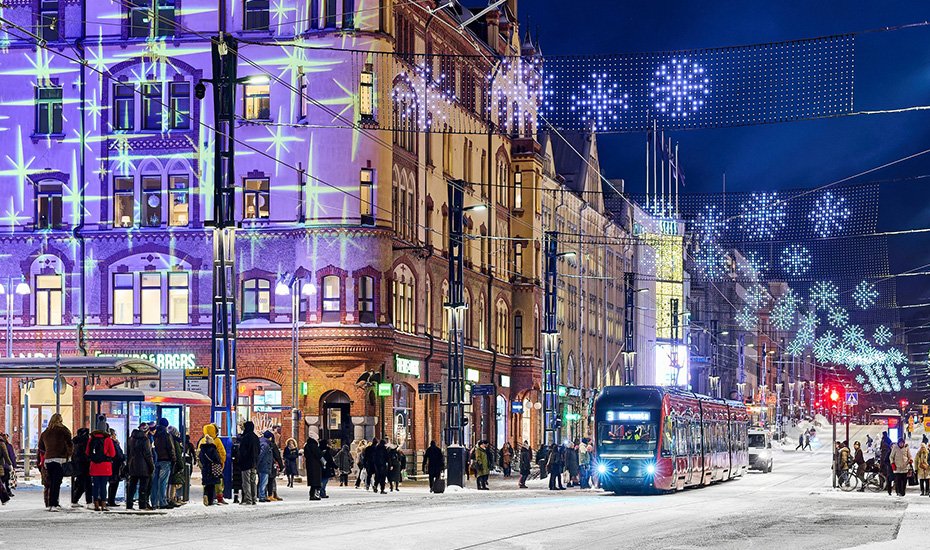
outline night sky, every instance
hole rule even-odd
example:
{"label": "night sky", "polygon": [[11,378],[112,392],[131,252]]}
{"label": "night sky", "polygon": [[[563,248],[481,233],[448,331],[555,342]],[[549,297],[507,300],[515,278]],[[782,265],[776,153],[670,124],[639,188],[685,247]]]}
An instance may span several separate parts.
{"label": "night sky", "polygon": [[[521,19],[538,37],[544,55],[600,54],[706,48],[782,41],[856,32],[930,20],[930,6],[925,2],[799,2],[795,1],[691,2],[556,2],[552,0],[521,1]],[[684,192],[721,192],[724,172],[728,191],[753,191],[818,187],[930,148],[930,111],[895,114],[856,116],[759,126],[673,132],[671,136],[680,143],[681,162],[688,179]],[[893,32],[864,34],[857,37],[854,111],[888,109],[930,104],[930,26]],[[882,185],[879,209],[879,230],[897,230],[930,227],[930,154],[852,181],[862,182],[928,175],[909,182],[890,182]],[[598,139],[602,168],[607,178],[623,178],[630,193],[642,193],[644,188],[644,134],[601,134]],[[892,274],[930,263],[930,233],[915,237],[896,237],[890,243]],[[917,277],[898,281],[898,303],[930,303],[929,277]],[[908,324],[928,322],[928,308],[902,310]]]}

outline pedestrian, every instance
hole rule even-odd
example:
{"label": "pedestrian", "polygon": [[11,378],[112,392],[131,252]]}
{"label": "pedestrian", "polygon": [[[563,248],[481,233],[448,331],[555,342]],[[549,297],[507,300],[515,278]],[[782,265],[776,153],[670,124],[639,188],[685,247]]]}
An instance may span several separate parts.
{"label": "pedestrian", "polygon": [[894,474],[894,482],[897,495],[902,497],[906,495],[907,479],[913,462],[910,451],[904,438],[900,438],[896,446],[893,447],[890,454],[890,459]]}
{"label": "pedestrian", "polygon": [[242,494],[241,505],[257,505],[257,484],[260,444],[259,438],[255,432],[254,423],[247,420],[243,425],[243,431],[239,438],[239,445],[237,457],[238,467],[241,472],[242,480]]}
{"label": "pedestrian", "polygon": [[183,503],[183,489],[187,482],[187,469],[184,447],[179,429],[171,425],[168,430],[175,452],[175,457],[173,461],[171,477],[168,490],[168,503],[175,506],[181,506]]}
{"label": "pedestrian", "polygon": [[549,475],[549,490],[565,490],[562,483],[563,461],[563,455],[559,446],[554,443],[549,448],[547,456],[546,468]]}
{"label": "pedestrian", "polygon": [[528,441],[524,440],[523,444],[519,450],[519,467],[520,471],[519,488],[527,488],[526,482],[531,472],[532,458],[532,452],[530,447]]}
{"label": "pedestrian", "polygon": [[258,496],[258,501],[264,503],[268,502],[268,492],[267,492],[269,477],[271,475],[273,460],[272,452],[271,448],[272,444],[269,440],[273,439],[273,435],[271,431],[265,431],[259,441],[259,456],[257,466],[258,482],[257,480]]}
{"label": "pedestrian", "polygon": [[[239,436],[235,435],[232,439],[230,449],[231,472],[233,504],[241,503],[240,498],[242,491],[242,472],[239,466],[238,460],[239,448]],[[222,493],[221,487],[218,486],[217,491],[218,495]],[[214,442],[219,441],[215,437]]]}
{"label": "pedestrian", "polygon": [[[12,472],[11,460],[9,456],[9,452],[5,444],[0,440],[0,477],[5,477],[10,472]],[[11,498],[5,483],[0,482],[0,505],[5,505]]]}
{"label": "pedestrian", "polygon": [[322,439],[319,443],[322,460],[322,466],[320,494],[320,498],[329,498],[326,490],[328,483],[331,478],[336,476],[336,466],[328,439]]}
{"label": "pedestrian", "polygon": [[113,461],[116,455],[116,450],[110,435],[108,426],[105,419],[101,417],[97,420],[96,429],[90,435],[85,451],[89,461],[89,474],[92,480],[92,495],[95,511],[108,511],[107,504],[107,484],[109,479],[113,474]]}
{"label": "pedestrian", "polygon": [[155,470],[155,465],[153,457],[153,448],[146,433],[140,429],[133,429],[126,450],[127,471],[129,480],[126,496],[126,508],[132,511],[136,494],[138,490],[138,506],[140,510],[153,510],[149,500],[150,494],[152,477]]}
{"label": "pedestrian", "polygon": [[90,509],[92,496],[91,483],[89,472],[89,461],[87,457],[86,450],[87,444],[90,438],[90,429],[82,427],[78,429],[76,434],[72,441],[73,454],[72,457],[71,502],[72,508],[79,508],[83,506],[78,502],[83,494],[85,499],[85,503]]}
{"label": "pedestrian", "polygon": [[873,447],[874,443],[874,441],[870,434],[867,434],[866,439],[866,446],[867,450],[871,451]]}
{"label": "pedestrian", "polygon": [[568,487],[574,487],[578,485],[580,472],[580,466],[578,446],[580,445],[580,440],[576,439],[575,441],[564,446],[565,468],[568,473]]}
{"label": "pedestrian", "polygon": [[171,480],[175,459],[175,447],[171,437],[167,430],[169,423],[167,418],[162,417],[158,421],[155,429],[153,443],[155,458],[155,473],[153,477],[152,500],[152,506],[157,509],[164,509],[173,508],[175,505],[168,503],[168,486]]}
{"label": "pedestrian", "polygon": [[5,433],[0,433],[0,446],[4,446],[6,453],[6,463],[4,466],[4,472],[0,477],[0,482],[4,487],[9,497],[13,498],[13,483],[15,480],[15,472],[17,465],[17,458],[14,447],[10,441],[9,435]]}
{"label": "pedestrian", "polygon": [[865,488],[865,475],[866,465],[862,449],[859,441],[854,442],[854,451],[853,462],[856,468],[856,474],[860,482],[860,487],[857,492],[864,492]]}
{"label": "pedestrian", "polygon": [[314,435],[309,435],[303,450],[307,481],[309,488],[309,501],[316,501],[321,500],[320,492],[322,484],[322,477],[323,459],[320,447]]}
{"label": "pedestrian", "polygon": [[920,447],[915,457],[916,474],[919,481],[921,492],[921,496],[930,496],[930,452],[926,443],[921,443]]}
{"label": "pedestrian", "polygon": [[277,495],[277,477],[284,468],[284,464],[282,454],[278,444],[280,434],[277,430],[272,432],[272,436],[269,440],[272,454],[272,470],[268,482],[267,494],[270,501],[281,501],[284,500]]}
{"label": "pedestrian", "polygon": [[804,445],[802,449],[803,450],[812,450],[811,444],[810,442],[811,438],[811,434],[807,431],[804,435]]}
{"label": "pedestrian", "polygon": [[894,472],[890,457],[892,450],[892,446],[890,438],[886,432],[883,432],[880,444],[879,457],[880,455],[880,466],[886,480],[886,489],[889,496],[891,496],[894,478]]}
{"label": "pedestrian", "polygon": [[[199,457],[199,448],[205,437],[210,436],[216,449],[220,461],[225,471],[225,467],[228,455],[222,439],[218,437],[219,430],[217,424],[209,423],[202,428],[203,436],[198,442],[197,449],[193,456]],[[219,481],[214,485],[216,504],[226,505],[227,503],[224,498],[224,480],[222,474]],[[241,491],[241,476],[239,486]],[[203,503],[206,505],[206,496]]]}
{"label": "pedestrian", "polygon": [[374,493],[380,491],[381,494],[386,494],[385,488],[388,471],[388,453],[386,445],[386,439],[382,439],[374,447],[371,454],[372,461],[372,465],[375,475],[375,481],[373,487]]}
{"label": "pedestrian", "polygon": [[548,456],[549,448],[544,444],[540,444],[540,448],[537,450],[536,457],[536,462],[540,469],[540,479],[545,478],[547,474]]}
{"label": "pedestrian", "polygon": [[64,475],[64,468],[73,452],[72,436],[70,431],[63,423],[62,416],[58,413],[54,413],[50,418],[47,428],[40,435],[38,446],[38,450],[42,458],[42,466],[45,472],[44,481],[45,481],[46,505],[48,511],[60,511],[60,490]]}
{"label": "pedestrian", "polygon": [[442,472],[445,468],[444,459],[442,452],[433,439],[424,454],[423,464],[422,468],[423,472],[428,475],[429,491],[434,492],[435,482],[440,479]]}
{"label": "pedestrian", "polygon": [[339,485],[340,487],[349,485],[349,476],[352,470],[354,461],[351,454],[349,445],[344,444],[334,458],[336,464],[337,472],[339,476]]}
{"label": "pedestrian", "polygon": [[[356,446],[355,462],[358,470],[355,486],[356,490],[360,487],[362,479],[362,472],[365,471],[367,477],[366,462],[365,464],[366,456],[366,452],[368,448],[367,440],[361,439]],[[370,487],[366,485],[366,489],[367,491]]]}
{"label": "pedestrian", "polygon": [[124,478],[125,474],[124,468],[125,464],[125,455],[117,438],[116,431],[110,427],[109,434],[115,449],[115,455],[112,462],[112,474],[108,481],[107,506],[117,507],[116,497],[119,487]]}
{"label": "pedestrian", "polygon": [[803,450],[803,449],[805,445],[805,432],[803,432],[799,434],[798,443],[797,447],[796,445],[795,451],[799,450]]}
{"label": "pedestrian", "polygon": [[399,485],[403,478],[403,474],[406,469],[406,457],[402,450],[398,449],[393,443],[388,450],[388,464],[389,468],[388,473],[389,486],[391,491],[399,491]]}
{"label": "pedestrian", "polygon": [[488,479],[490,472],[490,466],[492,463],[487,449],[488,445],[487,441],[481,440],[475,450],[475,471],[477,487],[478,490],[489,490],[488,483]]}
{"label": "pedestrian", "polygon": [[590,489],[591,455],[588,438],[582,438],[579,445],[578,444],[577,452],[579,464],[579,473],[580,489]]}
{"label": "pedestrian", "polygon": [[926,433],[925,432],[922,436],[922,443],[926,445],[926,444],[930,443],[930,439],[928,439],[928,437]]}
{"label": "pedestrian", "polygon": [[283,457],[285,465],[284,469],[287,480],[287,486],[292,488],[294,485],[294,479],[298,474],[298,464],[299,452],[295,438],[290,438],[286,441],[286,445],[283,453]]}
{"label": "pedestrian", "polygon": [[204,435],[199,445],[199,453],[198,457],[201,469],[202,483],[204,490],[205,506],[214,506],[216,493],[216,487],[222,478],[223,470],[223,464],[221,460],[216,446],[212,437],[208,435]]}
{"label": "pedestrian", "polygon": [[499,455],[499,465],[503,472],[505,478],[510,478],[512,471],[512,466],[514,455],[514,449],[508,440],[501,449]]}

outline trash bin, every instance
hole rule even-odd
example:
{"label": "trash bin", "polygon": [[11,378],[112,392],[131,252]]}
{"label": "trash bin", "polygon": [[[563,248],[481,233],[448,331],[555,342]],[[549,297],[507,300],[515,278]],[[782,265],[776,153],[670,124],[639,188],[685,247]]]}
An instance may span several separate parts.
{"label": "trash bin", "polygon": [[466,450],[463,446],[454,445],[447,447],[447,485],[452,486],[464,487],[464,481],[466,462]]}

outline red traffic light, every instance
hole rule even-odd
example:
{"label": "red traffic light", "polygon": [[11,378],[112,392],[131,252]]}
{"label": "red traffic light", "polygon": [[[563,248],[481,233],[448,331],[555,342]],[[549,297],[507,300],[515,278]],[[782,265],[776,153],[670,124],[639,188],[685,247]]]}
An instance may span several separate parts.
{"label": "red traffic light", "polygon": [[900,402],[900,408],[902,409],[906,408],[909,404],[909,401],[905,399],[902,399]]}

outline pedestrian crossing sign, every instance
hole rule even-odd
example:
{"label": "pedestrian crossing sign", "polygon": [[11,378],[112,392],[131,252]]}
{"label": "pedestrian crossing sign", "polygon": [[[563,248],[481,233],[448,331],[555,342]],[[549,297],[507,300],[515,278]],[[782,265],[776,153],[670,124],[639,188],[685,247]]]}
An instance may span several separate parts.
{"label": "pedestrian crossing sign", "polygon": [[858,392],[846,392],[846,404],[849,406],[858,406]]}

